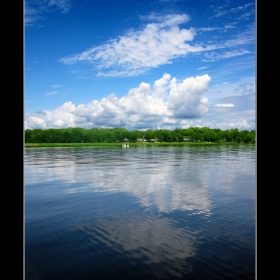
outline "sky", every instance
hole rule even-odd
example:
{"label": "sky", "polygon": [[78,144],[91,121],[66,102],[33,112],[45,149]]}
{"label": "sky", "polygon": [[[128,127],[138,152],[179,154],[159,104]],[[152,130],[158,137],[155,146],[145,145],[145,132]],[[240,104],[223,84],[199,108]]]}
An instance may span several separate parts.
{"label": "sky", "polygon": [[234,128],[250,131],[256,129],[256,2],[249,0],[121,0],[117,1],[105,0],[25,0],[24,5],[24,129],[66,128],[71,127],[94,128],[110,128],[121,127],[129,130],[166,129],[197,127],[219,128],[225,130]]}

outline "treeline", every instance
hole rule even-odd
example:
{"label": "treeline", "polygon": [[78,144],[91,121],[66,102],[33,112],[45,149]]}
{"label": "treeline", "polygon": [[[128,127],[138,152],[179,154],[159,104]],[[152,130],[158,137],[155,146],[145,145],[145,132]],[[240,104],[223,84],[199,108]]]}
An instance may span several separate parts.
{"label": "treeline", "polygon": [[255,130],[250,131],[246,130],[239,131],[236,127],[229,130],[213,129],[206,127],[177,128],[173,130],[161,129],[151,130],[151,129],[143,131],[139,130],[128,131],[126,128],[94,128],[88,129],[77,127],[73,128],[69,128],[53,129],[25,129],[25,143],[112,143],[128,141],[129,142],[134,142],[138,141],[143,142],[214,142],[222,143],[224,142],[247,143],[255,143]]}

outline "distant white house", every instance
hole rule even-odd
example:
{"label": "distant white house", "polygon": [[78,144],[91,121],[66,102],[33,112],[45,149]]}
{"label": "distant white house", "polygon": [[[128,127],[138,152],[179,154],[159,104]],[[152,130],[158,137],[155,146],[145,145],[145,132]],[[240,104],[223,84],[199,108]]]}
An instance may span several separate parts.
{"label": "distant white house", "polygon": [[159,140],[159,138],[157,136],[155,139],[151,139],[148,141],[153,142],[158,142]]}
{"label": "distant white house", "polygon": [[137,138],[137,141],[142,142],[140,141],[146,142],[147,140],[143,138]]}

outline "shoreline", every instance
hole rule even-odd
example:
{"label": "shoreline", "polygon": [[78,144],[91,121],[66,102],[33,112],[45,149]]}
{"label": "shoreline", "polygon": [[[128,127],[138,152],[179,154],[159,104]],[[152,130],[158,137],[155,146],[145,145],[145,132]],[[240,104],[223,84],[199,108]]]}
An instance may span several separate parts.
{"label": "shoreline", "polygon": [[233,144],[237,145],[242,144],[251,145],[255,145],[255,143],[247,143],[225,142],[221,143],[213,142],[155,142],[144,143],[142,142],[132,142],[122,143],[118,142],[120,143],[24,143],[24,147],[28,148],[29,147],[73,147],[94,146],[122,146],[123,144],[127,144],[130,146],[177,146],[198,145],[228,145]]}

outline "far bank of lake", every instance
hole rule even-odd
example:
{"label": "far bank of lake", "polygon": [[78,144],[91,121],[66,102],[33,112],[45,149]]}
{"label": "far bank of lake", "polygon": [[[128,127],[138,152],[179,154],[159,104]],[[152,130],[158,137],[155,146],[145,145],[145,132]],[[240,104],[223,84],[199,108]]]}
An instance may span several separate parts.
{"label": "far bank of lake", "polygon": [[130,146],[180,146],[197,145],[201,146],[202,145],[254,145],[256,144],[247,143],[225,142],[226,143],[208,142],[130,142],[124,143],[117,142],[115,143],[24,143],[25,148],[32,147],[73,147],[94,146],[122,146],[122,144],[127,144]]}

